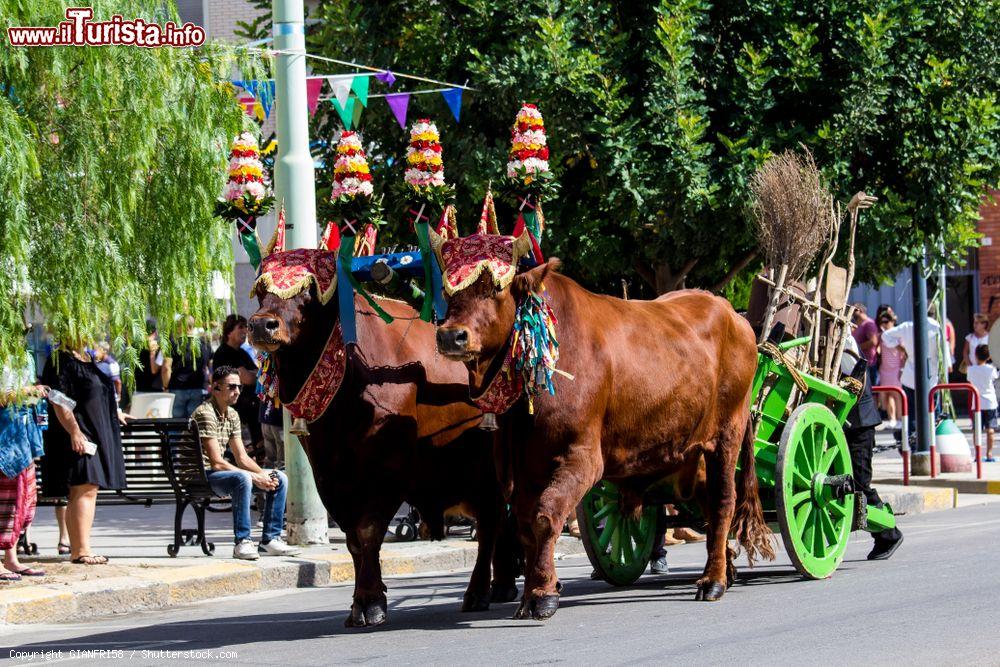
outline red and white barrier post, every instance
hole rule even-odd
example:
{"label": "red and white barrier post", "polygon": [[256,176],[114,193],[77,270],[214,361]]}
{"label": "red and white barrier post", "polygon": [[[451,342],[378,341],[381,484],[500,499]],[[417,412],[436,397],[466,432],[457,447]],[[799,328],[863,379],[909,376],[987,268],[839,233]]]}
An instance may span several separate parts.
{"label": "red and white barrier post", "polygon": [[908,416],[909,413],[907,396],[900,386],[875,386],[871,388],[873,393],[882,393],[896,395],[900,398],[902,415],[900,420],[901,428],[901,453],[903,464],[903,485],[909,485],[910,469],[910,454]]}
{"label": "red and white barrier post", "polygon": [[[982,479],[981,444],[980,438],[981,416],[980,396],[978,390],[970,383],[942,383],[932,387],[929,392],[928,399],[930,413],[934,412],[934,399],[937,392],[944,390],[959,390],[968,392],[970,396],[970,416],[973,422],[974,428],[973,440],[976,453],[977,479]],[[935,457],[936,453],[936,428],[932,428],[930,450],[930,477],[934,478],[937,474],[937,470]]]}

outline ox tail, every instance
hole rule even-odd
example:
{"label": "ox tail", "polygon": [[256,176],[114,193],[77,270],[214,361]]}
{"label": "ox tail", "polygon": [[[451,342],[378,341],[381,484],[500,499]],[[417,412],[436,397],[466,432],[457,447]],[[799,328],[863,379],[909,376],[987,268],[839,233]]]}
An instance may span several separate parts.
{"label": "ox tail", "polygon": [[740,455],[740,478],[737,485],[737,504],[733,524],[733,532],[740,545],[746,550],[748,559],[751,565],[760,557],[774,561],[775,555],[772,543],[772,534],[764,519],[755,467],[753,427],[753,420],[748,417],[742,441]]}

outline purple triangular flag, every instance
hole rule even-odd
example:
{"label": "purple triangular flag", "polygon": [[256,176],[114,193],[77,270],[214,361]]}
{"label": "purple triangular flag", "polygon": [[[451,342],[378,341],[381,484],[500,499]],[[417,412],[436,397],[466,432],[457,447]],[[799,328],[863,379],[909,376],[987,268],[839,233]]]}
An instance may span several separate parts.
{"label": "purple triangular flag", "polygon": [[450,109],[457,122],[459,121],[461,106],[463,89],[459,88],[454,88],[440,92],[442,96]]}
{"label": "purple triangular flag", "polygon": [[385,98],[394,116],[402,129],[406,130],[406,120],[410,93],[398,93],[394,94],[387,94]]}
{"label": "purple triangular flag", "polygon": [[385,70],[384,72],[380,72],[375,75],[376,79],[385,84],[391,88],[393,85],[396,79],[395,75],[389,70]]}

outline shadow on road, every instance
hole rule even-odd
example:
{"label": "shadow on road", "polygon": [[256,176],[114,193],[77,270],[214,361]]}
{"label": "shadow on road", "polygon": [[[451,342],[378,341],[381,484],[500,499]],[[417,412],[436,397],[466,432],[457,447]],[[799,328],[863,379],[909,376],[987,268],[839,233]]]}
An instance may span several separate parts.
{"label": "shadow on road", "polygon": [[[24,651],[96,649],[189,651],[241,646],[261,642],[308,640],[375,632],[470,629],[488,631],[506,627],[531,627],[542,622],[510,620],[517,603],[495,604],[486,612],[464,614],[459,609],[466,584],[463,574],[456,574],[453,580],[437,584],[429,592],[426,580],[414,579],[395,580],[390,593],[389,624],[373,629],[347,629],[343,624],[347,609],[316,610],[290,613],[266,613],[268,599],[248,598],[240,605],[257,613],[148,624],[132,628],[112,630],[63,640],[43,641],[12,647]],[[701,568],[682,567],[667,575],[645,576],[632,586],[617,588],[588,578],[589,567],[574,567],[573,575],[565,579],[566,587],[561,603],[564,608],[641,603],[694,602],[694,582],[701,573]],[[739,582],[730,595],[744,585],[783,584],[803,581],[795,571],[787,568],[741,569]],[[211,609],[211,603],[202,603],[194,613]],[[150,617],[145,615],[130,620],[141,623]],[[331,600],[331,606],[344,602]]]}

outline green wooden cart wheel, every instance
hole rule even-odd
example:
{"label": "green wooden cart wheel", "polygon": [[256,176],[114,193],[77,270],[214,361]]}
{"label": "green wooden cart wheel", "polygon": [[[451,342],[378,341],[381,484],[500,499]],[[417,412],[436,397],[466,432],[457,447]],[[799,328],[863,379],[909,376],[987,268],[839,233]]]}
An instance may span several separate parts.
{"label": "green wooden cart wheel", "polygon": [[807,403],[797,408],[790,416],[783,430],[777,453],[775,481],[775,498],[778,521],[786,550],[797,571],[806,577],[817,579],[829,577],[842,561],[852,526],[855,498],[852,493],[841,499],[835,497],[830,486],[823,484],[825,478],[852,474],[850,456],[842,426],[830,410],[821,404]]}
{"label": "green wooden cart wheel", "polygon": [[586,494],[577,508],[577,516],[580,527],[582,540],[589,559],[598,574],[611,585],[622,586],[634,583],[644,572],[652,552],[657,506],[645,506],[638,521],[621,513],[618,488],[612,482],[601,481]]}

